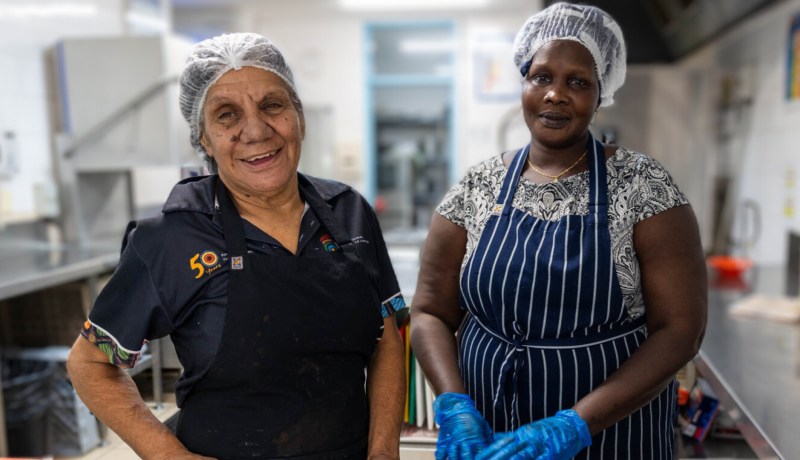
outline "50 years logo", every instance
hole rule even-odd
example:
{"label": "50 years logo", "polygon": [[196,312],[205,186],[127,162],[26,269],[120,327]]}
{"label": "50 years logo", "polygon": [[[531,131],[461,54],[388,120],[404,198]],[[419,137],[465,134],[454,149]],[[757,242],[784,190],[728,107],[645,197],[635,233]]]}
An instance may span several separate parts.
{"label": "50 years logo", "polygon": [[[196,254],[190,261],[190,266],[192,270],[197,270],[198,272],[195,278],[197,279],[203,276],[203,274],[209,274],[220,268],[219,257],[214,251],[207,250],[201,254]],[[198,263],[198,258],[199,260],[202,263]]]}

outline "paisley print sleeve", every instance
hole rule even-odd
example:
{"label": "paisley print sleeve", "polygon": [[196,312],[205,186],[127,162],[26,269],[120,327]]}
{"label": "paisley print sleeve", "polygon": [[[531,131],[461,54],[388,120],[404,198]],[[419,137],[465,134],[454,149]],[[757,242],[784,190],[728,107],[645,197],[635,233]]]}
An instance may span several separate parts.
{"label": "paisley print sleeve", "polygon": [[688,200],[680,190],[666,169],[656,160],[643,155],[639,155],[633,181],[632,193],[630,197],[630,206],[636,223],[677,206],[688,204]]}
{"label": "paisley print sleeve", "polygon": [[452,187],[447,193],[443,200],[436,209],[436,212],[446,219],[463,228],[466,228],[465,219],[465,195],[466,191],[465,186],[466,178]]}

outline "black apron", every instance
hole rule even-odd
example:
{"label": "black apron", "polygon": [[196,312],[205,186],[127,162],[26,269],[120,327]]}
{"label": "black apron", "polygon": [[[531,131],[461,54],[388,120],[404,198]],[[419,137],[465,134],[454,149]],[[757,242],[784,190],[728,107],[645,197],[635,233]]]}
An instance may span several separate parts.
{"label": "black apron", "polygon": [[355,246],[326,203],[311,184],[300,179],[300,192],[337,244],[332,253],[316,258],[302,258],[291,255],[257,255],[247,252],[243,222],[222,181],[218,179],[218,194],[229,264],[228,301],[222,338],[214,361],[208,373],[192,390],[180,412],[176,436],[191,452],[224,460],[289,458],[307,460],[366,459],[369,424],[369,404],[365,388],[365,369],[369,362],[383,321],[379,311],[379,301]]}

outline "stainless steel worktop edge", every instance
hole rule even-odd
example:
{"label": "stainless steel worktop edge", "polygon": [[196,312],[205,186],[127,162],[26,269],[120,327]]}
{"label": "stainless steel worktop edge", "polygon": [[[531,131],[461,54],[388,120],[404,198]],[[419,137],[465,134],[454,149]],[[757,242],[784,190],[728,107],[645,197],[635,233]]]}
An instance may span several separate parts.
{"label": "stainless steel worktop edge", "polygon": [[723,407],[728,411],[728,415],[732,418],[741,432],[748,444],[758,456],[759,459],[768,459],[773,460],[777,459],[786,460],[781,454],[749,411],[727,382],[724,377],[705,353],[701,350],[695,358],[694,362],[702,376],[708,381]]}
{"label": "stainless steel worktop edge", "polygon": [[6,299],[67,283],[107,272],[114,269],[119,261],[119,253],[114,252],[109,253],[59,267],[22,277],[9,280],[0,280],[0,300]]}

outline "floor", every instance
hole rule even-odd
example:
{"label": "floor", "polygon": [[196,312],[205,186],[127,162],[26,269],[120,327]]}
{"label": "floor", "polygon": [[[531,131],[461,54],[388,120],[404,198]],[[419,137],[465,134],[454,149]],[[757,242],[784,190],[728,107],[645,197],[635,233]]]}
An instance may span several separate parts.
{"label": "floor", "polygon": [[[756,456],[744,441],[719,440],[709,437],[703,444],[697,444],[678,435],[676,439],[676,459],[710,458],[741,459],[755,459]],[[109,430],[106,445],[94,449],[83,456],[77,457],[70,457],[69,460],[138,460],[139,458],[115,433]],[[415,445],[401,449],[401,460],[434,460],[434,454],[432,446],[421,446]],[[165,402],[162,409],[155,409],[155,403],[149,403],[148,405],[155,416],[163,422],[179,411],[174,402]]]}
{"label": "floor", "polygon": [[[700,452],[685,444],[679,436],[676,445],[676,459],[707,458],[746,459],[755,459],[756,457],[743,441],[730,441],[706,440],[704,452]],[[108,445],[96,448],[82,457],[72,457],[68,460],[137,460],[139,457],[114,433],[109,430],[107,438]],[[434,460],[434,453],[432,447],[425,448],[415,447],[401,449],[401,460]],[[162,410],[151,409],[158,419],[163,422],[178,411],[175,403],[165,403]]]}
{"label": "floor", "polygon": [[[85,455],[78,457],[69,457],[70,460],[138,460],[139,458],[130,447],[128,447],[113,431],[108,430],[106,445],[94,449]],[[155,416],[162,422],[166,421],[170,417],[179,411],[175,403],[168,402],[163,404],[163,409],[155,409],[154,403],[148,405]]]}

